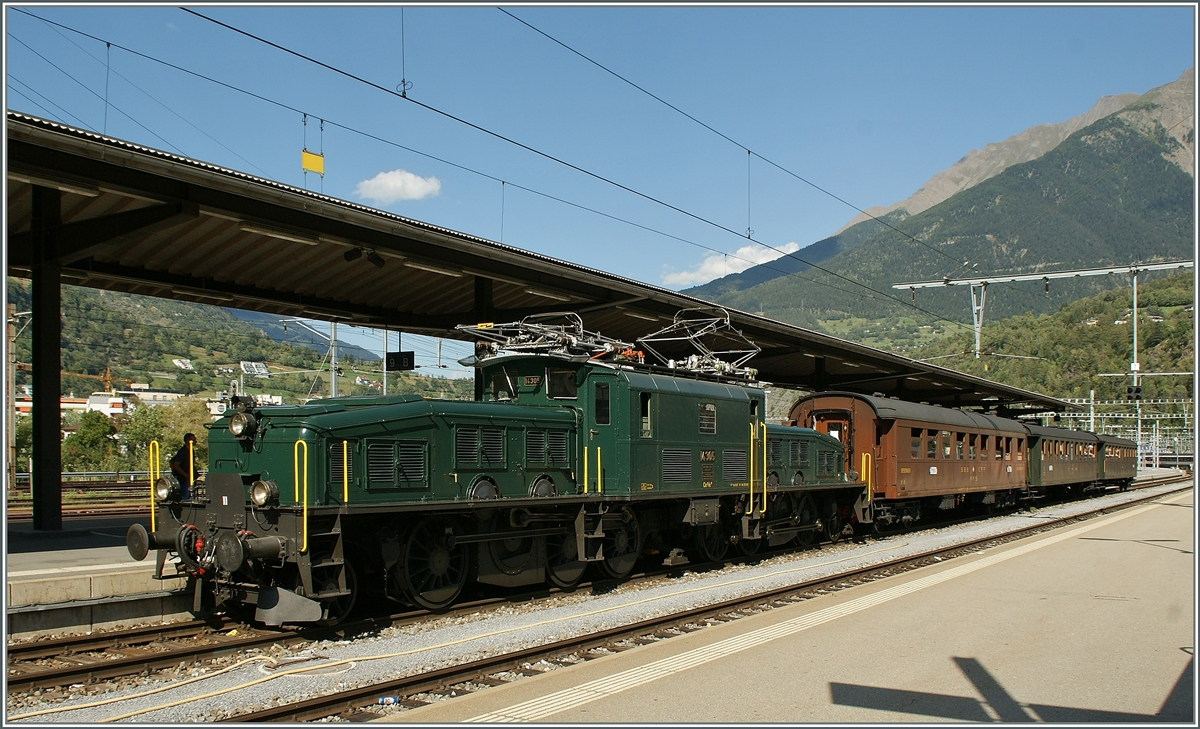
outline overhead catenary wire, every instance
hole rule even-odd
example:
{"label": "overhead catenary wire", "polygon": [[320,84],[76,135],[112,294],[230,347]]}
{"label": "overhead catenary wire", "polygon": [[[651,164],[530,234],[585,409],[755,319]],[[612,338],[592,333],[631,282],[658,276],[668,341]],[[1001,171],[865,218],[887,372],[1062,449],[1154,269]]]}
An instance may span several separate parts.
{"label": "overhead catenary wire", "polygon": [[957,263],[961,261],[946,253],[925,243],[817,184],[777,163],[734,139],[634,82],[533,25],[501,7],[496,9],[549,40],[620,80],[699,125],[746,152],[748,156],[752,155],[803,183],[909,239]]}
{"label": "overhead catenary wire", "polygon": [[[115,70],[111,70],[112,74],[121,79],[152,101],[195,130],[266,177],[267,173],[251,161],[234,150],[195,124],[185,116],[176,111],[126,76]],[[88,50],[64,33],[58,26],[50,21],[39,18],[52,30],[62,38],[99,63],[104,63]],[[114,44],[108,41],[103,41],[109,53]],[[118,45],[119,50],[125,50]],[[39,17],[26,13],[32,17]]]}
{"label": "overhead catenary wire", "polygon": [[[249,32],[197,12],[188,8],[179,8],[188,13],[231,31],[388,94],[405,100],[422,108],[538,156],[681,214],[704,224],[738,236],[742,235],[727,226],[640,191],[506,136],[448,112],[400,94],[379,84]],[[921,311],[942,321],[951,321],[939,315],[875,289],[863,283],[823,267],[750,236],[745,236],[750,240],[783,256],[788,257],[840,280],[868,291],[868,298],[888,300]]]}
{"label": "overhead catenary wire", "polygon": [[[650,232],[667,237],[710,252],[739,260],[752,266],[757,265],[787,276],[845,293],[849,293],[845,288],[773,266],[720,250],[549,194],[542,192],[398,143],[348,125],[330,121],[333,126],[378,142],[401,149],[458,169],[490,179],[557,202]],[[174,64],[113,42],[113,47],[192,76],[297,114],[305,114],[304,110]],[[781,252],[781,256],[786,256],[864,288],[890,302],[897,303],[930,316],[934,319],[958,327],[967,325],[910,303],[876,291],[860,283],[825,270],[794,255]],[[19,8],[12,8],[18,12],[100,42],[108,41],[72,27],[46,19]],[[692,215],[697,219],[740,237],[740,233]],[[387,89],[372,84],[372,86],[389,93]],[[876,296],[868,294],[868,298],[875,300]],[[763,243],[764,247],[775,249]]]}
{"label": "overhead catenary wire", "polygon": [[[910,240],[956,263],[958,267],[947,278],[966,268],[975,268],[978,264],[959,260],[944,251],[932,246],[805,178],[744,145],[629,79],[503,8],[497,8],[501,12],[566,50],[634,88],[736,146],[757,157],[768,164],[824,194],[842,203]],[[1016,236],[1035,224],[1067,202],[1081,194],[1087,189],[1153,143],[1153,138],[1140,148],[1070,195],[1056,203],[1054,207],[1029,221],[1011,235]],[[1008,284],[1002,284],[1008,289],[1032,296],[1036,295]],[[1193,117],[1189,116],[1172,126],[1167,132]]]}
{"label": "overhead catenary wire", "polygon": [[[15,36],[10,32],[8,36],[69,78],[89,93],[106,103],[106,110],[108,105],[107,100],[92,89],[20,39]],[[183,151],[143,124],[134,117],[116,105],[112,105],[112,108],[119,112],[131,121],[181,155],[187,156]]]}

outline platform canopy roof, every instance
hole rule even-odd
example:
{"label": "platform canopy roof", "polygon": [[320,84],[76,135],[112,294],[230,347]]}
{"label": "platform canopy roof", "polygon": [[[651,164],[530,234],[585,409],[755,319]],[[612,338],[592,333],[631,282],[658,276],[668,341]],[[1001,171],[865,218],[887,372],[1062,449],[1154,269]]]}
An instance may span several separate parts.
{"label": "platform canopy roof", "polygon": [[[455,325],[513,321],[543,312],[579,312],[587,329],[629,343],[670,323],[678,311],[712,304],[688,295],[258,177],[9,111],[7,117],[7,263],[9,275],[29,277],[35,254],[31,229],[34,185],[61,192],[61,225],[55,231],[63,283],[274,313],[470,340]],[[748,365],[757,368],[763,381],[809,390],[836,389],[953,406],[1062,411],[1071,406],[1057,399],[916,361],[750,313],[730,310],[732,324],[763,349]],[[687,356],[689,348],[662,349],[667,356]],[[360,251],[359,257],[347,261],[347,251]]]}

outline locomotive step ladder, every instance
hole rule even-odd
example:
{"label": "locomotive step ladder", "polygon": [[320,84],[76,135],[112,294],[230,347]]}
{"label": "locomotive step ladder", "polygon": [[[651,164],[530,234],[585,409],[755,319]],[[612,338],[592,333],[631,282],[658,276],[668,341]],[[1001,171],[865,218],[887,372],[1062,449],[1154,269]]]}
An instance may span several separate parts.
{"label": "locomotive step ladder", "polygon": [[608,514],[608,504],[583,504],[575,519],[575,531],[577,542],[577,553],[579,561],[588,562],[598,562],[604,560],[602,545],[606,535],[603,529],[605,518]]}
{"label": "locomotive step ladder", "polygon": [[324,599],[348,595],[350,591],[347,584],[340,513],[330,516],[312,517],[313,530],[308,533],[309,541],[308,550],[298,555],[298,564],[304,589],[307,597],[314,599]]}

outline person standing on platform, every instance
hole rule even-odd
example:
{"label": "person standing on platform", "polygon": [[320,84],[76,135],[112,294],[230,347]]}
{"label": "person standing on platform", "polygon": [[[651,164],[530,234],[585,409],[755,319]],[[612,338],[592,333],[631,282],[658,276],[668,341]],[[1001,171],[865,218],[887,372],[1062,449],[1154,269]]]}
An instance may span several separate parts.
{"label": "person standing on platform", "polygon": [[196,437],[193,433],[186,433],[184,437],[182,446],[170,460],[169,466],[181,485],[181,499],[186,500],[190,498],[191,489],[197,470],[194,465],[194,452]]}

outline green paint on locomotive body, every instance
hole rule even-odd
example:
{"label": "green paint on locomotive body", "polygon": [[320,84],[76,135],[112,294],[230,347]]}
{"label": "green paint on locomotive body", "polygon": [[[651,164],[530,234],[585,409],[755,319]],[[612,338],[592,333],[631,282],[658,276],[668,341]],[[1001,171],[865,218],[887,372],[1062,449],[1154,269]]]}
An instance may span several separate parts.
{"label": "green paint on locomotive body", "polygon": [[[209,438],[210,474],[238,474],[247,488],[257,479],[276,481],[282,507],[302,502],[306,462],[309,506],[370,505],[470,501],[481,481],[490,481],[501,498],[580,495],[626,498],[737,493],[749,487],[751,437],[760,438],[766,396],[761,388],[624,366],[543,355],[505,355],[488,360],[482,371],[485,399],[477,402],[422,399],[411,395],[328,399],[304,405],[255,408],[256,425],[252,437],[239,441],[228,430],[229,416],[214,423]],[[807,428],[767,426],[767,469],[782,486],[844,483],[840,442]],[[755,443],[753,471],[756,483],[762,483],[762,446]]]}

